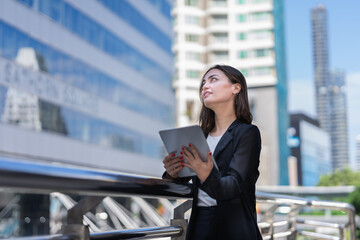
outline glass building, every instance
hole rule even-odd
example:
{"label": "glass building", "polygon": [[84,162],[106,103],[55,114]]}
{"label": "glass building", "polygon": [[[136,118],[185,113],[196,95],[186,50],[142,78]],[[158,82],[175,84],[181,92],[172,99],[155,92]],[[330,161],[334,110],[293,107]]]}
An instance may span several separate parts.
{"label": "glass building", "polygon": [[288,163],[289,151],[286,141],[286,137],[288,126],[286,65],[285,58],[284,9],[284,0],[176,0],[173,12],[174,18],[174,35],[175,75],[174,84],[177,101],[177,125],[181,126],[198,123],[198,116],[201,106],[198,91],[202,74],[210,67],[216,64],[228,64],[240,70],[246,78],[249,91],[249,99],[255,124],[259,127],[262,138],[262,147],[260,159],[260,176],[257,184],[262,185],[288,185]]}
{"label": "glass building", "polygon": [[296,140],[298,141],[291,141],[296,144],[290,144],[291,153],[296,159],[297,181],[297,185],[304,186],[316,186],[321,176],[332,172],[331,149],[331,141],[330,134],[320,127],[318,121],[311,118],[306,115],[299,113],[290,115],[290,129],[289,127],[290,139]]}
{"label": "glass building", "polygon": [[312,9],[312,27],[314,68],[315,80],[316,102],[317,118],[319,119],[320,127],[327,131],[331,137],[332,159],[332,164],[334,170],[343,168],[349,164],[348,142],[347,123],[346,91],[345,86],[345,74],[340,71],[330,71],[329,67],[327,23],[327,12],[324,5],[320,5]]}
{"label": "glass building", "polygon": [[8,157],[75,164],[113,170],[156,176],[160,176],[162,172],[163,145],[157,130],[173,127],[175,123],[175,99],[171,84],[173,69],[171,0],[116,1],[110,0],[92,0],[88,1],[66,0],[2,0],[0,4],[0,153]]}

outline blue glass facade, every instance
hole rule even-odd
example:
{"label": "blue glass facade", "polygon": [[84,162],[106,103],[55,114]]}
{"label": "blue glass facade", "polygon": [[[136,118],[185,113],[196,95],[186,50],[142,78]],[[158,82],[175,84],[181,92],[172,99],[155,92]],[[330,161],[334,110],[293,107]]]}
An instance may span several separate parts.
{"label": "blue glass facade", "polygon": [[[21,49],[32,48],[41,59],[40,70],[44,73],[76,88],[97,96],[101,99],[153,120],[161,125],[170,126],[174,124],[174,110],[171,103],[157,100],[159,98],[148,95],[123,81],[128,76],[121,76],[115,78],[97,68],[97,67],[68,54],[37,37],[4,20],[0,20],[0,56],[15,62]],[[47,16],[70,32],[133,70],[148,80],[149,85],[156,84],[171,92],[172,64],[168,67],[153,60],[102,25],[67,2],[60,0],[49,1],[45,0],[15,0],[20,7],[24,5],[31,9]],[[138,154],[153,158],[162,158],[162,153],[158,150],[163,148],[159,137],[152,137],[139,131],[132,130],[105,120],[101,116],[95,117],[80,111],[47,100],[16,89],[19,93],[38,98],[41,131],[58,134],[72,139]],[[97,0],[111,11],[115,10],[117,16],[128,23],[148,40],[156,44],[163,53],[171,58],[171,38],[146,19],[130,4],[126,1],[107,1]],[[6,111],[5,106],[7,94],[13,89],[0,83],[0,122],[20,126],[18,122],[1,118]],[[147,0],[160,14],[171,22],[170,7],[168,1]],[[39,130],[34,127],[26,126],[35,130]]]}
{"label": "blue glass facade", "polygon": [[[39,98],[38,102],[41,126],[42,131],[54,133],[63,135],[73,139],[99,145],[105,146],[130,152],[143,154],[155,158],[159,157],[159,150],[163,144],[156,139],[149,137],[139,134],[139,133],[111,123],[101,120],[95,118],[68,108],[47,102]],[[6,98],[8,90],[10,89],[0,84],[0,116],[4,115]],[[9,122],[1,118],[1,122],[17,125],[17,122]],[[32,129],[36,130],[34,125]],[[35,96],[27,95],[33,97]]]}
{"label": "blue glass facade", "polygon": [[31,47],[40,55],[44,58],[44,63],[46,68],[46,72],[54,76],[60,77],[63,81],[97,95],[109,101],[124,107],[167,123],[173,122],[172,116],[172,112],[169,106],[147,97],[135,89],[122,83],[117,80],[82,62],[32,38],[13,27],[1,21],[0,22],[0,32],[1,36],[0,43],[0,54],[9,59],[15,59],[20,49],[26,47]]}
{"label": "blue glass facade", "polygon": [[[126,1],[99,0],[97,0],[105,6],[111,11],[125,21],[144,34],[156,44],[160,47],[164,49],[165,51],[170,52],[172,43],[171,39],[158,29],[143,16],[133,7]],[[150,3],[160,7],[162,13],[166,12],[168,14],[170,13],[170,7],[166,1],[162,1],[156,0],[158,1],[150,1]],[[172,17],[170,15],[164,15],[169,19]]]}
{"label": "blue glass facade", "polygon": [[[51,1],[44,0],[34,1],[17,0],[36,10],[48,16],[55,21],[71,31],[84,40],[134,69],[147,75],[151,79],[162,84],[166,84],[170,87],[169,77],[171,79],[171,71],[164,68],[131,46],[122,39],[118,37],[106,28],[79,11],[67,3],[61,0]],[[163,34],[160,37],[160,30],[155,30],[156,28],[149,23],[145,25],[146,19],[139,19],[127,14],[125,20],[132,22],[137,28],[137,29],[152,35],[157,35],[154,39],[155,42],[160,41],[157,45],[166,49],[167,53],[171,54],[171,40]],[[119,3],[114,5],[124,7],[127,11],[118,14],[123,14],[129,11],[134,14],[139,14],[124,1],[106,1],[104,2]]]}
{"label": "blue glass facade", "polygon": [[288,167],[288,163],[289,149],[287,145],[287,131],[289,124],[289,120],[287,106],[287,86],[286,65],[285,42],[284,26],[283,7],[283,0],[274,0],[274,27],[275,45],[276,67],[277,79],[278,101],[278,112],[279,146],[279,167],[280,171],[279,182],[280,185],[289,185]]}

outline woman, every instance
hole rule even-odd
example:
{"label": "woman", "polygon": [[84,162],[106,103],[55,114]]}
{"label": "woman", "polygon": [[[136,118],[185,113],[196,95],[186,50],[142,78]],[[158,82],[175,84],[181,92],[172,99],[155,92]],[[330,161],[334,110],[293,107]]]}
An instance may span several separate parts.
{"label": "woman", "polygon": [[[200,97],[203,104],[200,115],[200,125],[207,139],[210,149],[207,161],[202,161],[197,154],[196,147],[188,143],[193,155],[183,146],[182,157],[174,157],[170,154],[164,158],[163,162],[166,170],[164,177],[186,181],[190,179],[179,179],[177,173],[185,166],[194,170],[197,176],[193,177],[194,198],[192,210],[186,238],[190,240],[215,239],[228,240],[237,240],[242,239],[247,240],[262,239],[257,225],[256,212],[255,184],[259,175],[258,167],[261,144],[260,134],[258,128],[251,124],[252,120],[248,99],[246,82],[244,76],[233,67],[224,65],[216,65],[208,70],[203,77],[200,87]],[[214,167],[211,156],[212,152],[218,168]]]}

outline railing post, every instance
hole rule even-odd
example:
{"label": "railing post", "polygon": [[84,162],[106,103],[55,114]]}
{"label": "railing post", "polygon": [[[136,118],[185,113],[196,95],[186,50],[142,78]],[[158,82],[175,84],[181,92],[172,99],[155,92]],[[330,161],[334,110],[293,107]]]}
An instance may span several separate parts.
{"label": "railing post", "polygon": [[171,237],[171,240],[185,240],[188,223],[188,221],[184,216],[185,212],[187,212],[192,206],[192,200],[187,200],[187,201],[181,204],[174,209],[174,219],[171,219],[171,223],[170,221],[171,226],[181,226],[183,230],[179,236]]}
{"label": "railing post", "polygon": [[291,236],[290,234],[287,238],[287,240],[296,240],[296,234],[297,236],[296,227],[296,216],[299,207],[295,205],[296,206],[292,205],[291,208],[289,215],[289,223],[288,227],[291,232]]}
{"label": "railing post", "polygon": [[268,209],[267,210],[265,214],[265,218],[264,221],[269,223],[269,228],[264,230],[263,234],[270,236],[270,238],[268,239],[273,240],[274,238],[274,232],[275,234],[274,227],[274,217],[275,211],[278,207],[279,205],[277,204],[275,204]]}
{"label": "railing post", "polygon": [[75,240],[90,240],[89,228],[83,224],[83,215],[85,214],[100,203],[103,199],[105,197],[99,196],[90,196],[84,198],[78,202],[75,206],[68,210],[67,221],[67,225],[62,226],[62,234],[66,236],[70,236]]}

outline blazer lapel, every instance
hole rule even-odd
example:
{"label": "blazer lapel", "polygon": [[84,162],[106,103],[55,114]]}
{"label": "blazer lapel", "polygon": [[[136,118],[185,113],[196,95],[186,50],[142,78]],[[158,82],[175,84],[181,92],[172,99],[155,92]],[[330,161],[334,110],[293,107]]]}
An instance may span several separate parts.
{"label": "blazer lapel", "polygon": [[[231,130],[240,123],[238,120],[235,120],[228,128],[227,130],[221,138],[216,147],[214,151],[213,156],[214,157],[216,162],[217,162],[217,157],[225,148],[230,142],[231,141],[233,137],[232,138]],[[208,134],[205,134],[206,138]]]}
{"label": "blazer lapel", "polygon": [[232,136],[229,131],[226,131],[223,136],[222,136],[215,149],[214,153],[215,154],[213,155],[216,161],[217,157],[222,151],[229,143],[232,139]]}

